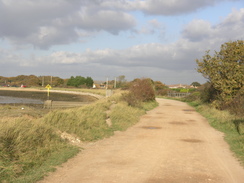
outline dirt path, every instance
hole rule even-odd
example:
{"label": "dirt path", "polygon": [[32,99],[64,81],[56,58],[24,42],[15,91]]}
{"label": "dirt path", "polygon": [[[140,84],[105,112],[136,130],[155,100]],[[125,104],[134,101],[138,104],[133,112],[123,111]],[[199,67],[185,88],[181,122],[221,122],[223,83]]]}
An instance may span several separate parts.
{"label": "dirt path", "polygon": [[61,166],[56,172],[52,173],[39,183],[128,183],[225,183],[244,183],[244,170],[232,155],[227,144],[223,139],[223,134],[211,128],[205,119],[186,104],[181,102],[163,99],[158,99],[159,106],[142,117],[139,123],[124,132],[117,132],[113,137],[85,145],[83,151],[74,158]]}

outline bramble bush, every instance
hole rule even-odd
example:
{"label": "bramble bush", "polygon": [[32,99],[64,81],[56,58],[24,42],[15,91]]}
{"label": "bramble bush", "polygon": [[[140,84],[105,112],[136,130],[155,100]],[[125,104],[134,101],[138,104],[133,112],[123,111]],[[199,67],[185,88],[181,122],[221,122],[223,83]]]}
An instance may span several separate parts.
{"label": "bramble bush", "polygon": [[136,80],[132,81],[129,88],[129,92],[123,95],[123,99],[131,106],[138,107],[140,106],[142,102],[154,101],[155,99],[155,92],[154,90],[152,81],[149,79],[134,79]]}

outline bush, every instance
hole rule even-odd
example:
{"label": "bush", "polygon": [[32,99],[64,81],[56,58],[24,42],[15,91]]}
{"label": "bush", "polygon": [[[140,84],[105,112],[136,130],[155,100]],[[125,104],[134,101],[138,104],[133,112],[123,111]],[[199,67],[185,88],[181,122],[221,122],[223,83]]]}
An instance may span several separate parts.
{"label": "bush", "polygon": [[191,94],[186,96],[185,98],[184,96],[185,101],[189,102],[198,101],[200,98],[200,92],[193,92],[195,93],[191,93]]}
{"label": "bush", "polygon": [[171,91],[169,88],[165,88],[165,89],[156,90],[156,95],[163,96],[167,96],[168,92]]}
{"label": "bush", "polygon": [[223,109],[225,109],[231,112],[231,113],[236,115],[236,116],[244,118],[244,93],[242,93],[244,89],[244,87],[235,97],[232,101],[223,106]]}
{"label": "bush", "polygon": [[209,83],[206,83],[199,88],[200,94],[200,100],[204,103],[210,103],[217,99],[218,93],[218,91],[214,88],[212,84],[208,82]]}
{"label": "bush", "polygon": [[155,99],[155,92],[154,90],[152,81],[149,79],[135,79],[130,85],[129,89],[129,93],[123,95],[124,100],[131,106],[140,106],[142,102],[154,101]]}

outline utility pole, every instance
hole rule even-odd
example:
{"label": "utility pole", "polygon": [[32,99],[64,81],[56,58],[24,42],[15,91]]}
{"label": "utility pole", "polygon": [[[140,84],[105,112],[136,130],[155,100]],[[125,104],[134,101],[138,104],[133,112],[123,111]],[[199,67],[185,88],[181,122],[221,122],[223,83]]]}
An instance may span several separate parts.
{"label": "utility pole", "polygon": [[114,88],[116,88],[116,78],[115,76],[114,84]]}
{"label": "utility pole", "polygon": [[108,78],[107,76],[106,87],[106,91],[108,88]]}
{"label": "utility pole", "polygon": [[42,76],[42,86],[44,86],[44,76]]}

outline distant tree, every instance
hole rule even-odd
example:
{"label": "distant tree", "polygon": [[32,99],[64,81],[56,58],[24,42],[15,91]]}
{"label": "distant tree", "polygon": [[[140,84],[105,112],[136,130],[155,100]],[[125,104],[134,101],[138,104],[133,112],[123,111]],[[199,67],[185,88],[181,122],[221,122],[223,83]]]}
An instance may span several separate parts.
{"label": "distant tree", "polygon": [[154,81],[155,90],[157,91],[160,90],[167,88],[165,87],[167,86],[160,81]]}
{"label": "distant tree", "polygon": [[116,86],[118,87],[116,88],[121,88],[125,86],[126,84],[126,80],[124,75],[120,75],[119,77],[118,75]]}
{"label": "distant tree", "polygon": [[91,87],[93,87],[93,83],[94,83],[93,79],[91,77],[87,77],[86,80],[86,86],[90,88]]}
{"label": "distant tree", "polygon": [[202,73],[205,78],[207,78],[214,88],[218,91],[219,95],[219,101],[226,102],[230,101],[240,90],[240,89],[244,87],[244,40],[237,40],[239,41],[229,42],[222,44],[219,52],[215,51],[215,54],[211,57],[208,50],[201,60],[196,60],[198,67],[198,72]]}
{"label": "distant tree", "polygon": [[198,87],[202,85],[198,82],[193,82],[191,85],[195,87]]}
{"label": "distant tree", "polygon": [[86,83],[86,78],[81,76],[76,76],[75,81],[75,86],[77,87],[81,85],[85,85]]}
{"label": "distant tree", "polygon": [[92,87],[93,85],[93,79],[90,77],[84,78],[86,77],[79,76],[73,77],[75,76],[70,76],[72,77],[68,80],[67,85],[70,86],[79,87],[83,86]]}
{"label": "distant tree", "polygon": [[23,85],[32,86],[39,86],[41,85],[40,81],[38,77],[34,75],[20,75],[15,77],[11,77],[7,80],[12,84],[10,85],[17,85],[19,86],[23,84]]}
{"label": "distant tree", "polygon": [[71,76],[69,80],[67,82],[67,86],[74,86],[75,82],[75,80],[74,76]]}
{"label": "distant tree", "polygon": [[64,83],[64,79],[62,79],[58,77],[52,77],[52,86],[62,86]]}

